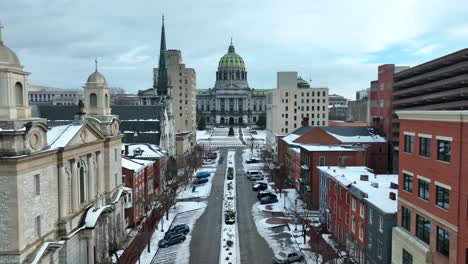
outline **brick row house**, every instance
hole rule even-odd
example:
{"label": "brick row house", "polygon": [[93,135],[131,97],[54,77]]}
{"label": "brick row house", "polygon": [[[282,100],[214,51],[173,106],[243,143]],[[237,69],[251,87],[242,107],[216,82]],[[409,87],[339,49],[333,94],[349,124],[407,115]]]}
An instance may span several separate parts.
{"label": "brick row house", "polygon": [[468,111],[424,111],[406,110],[397,112],[400,121],[399,182],[398,215],[398,225],[393,229],[392,249],[392,263],[468,263],[468,189],[468,165],[466,155],[468,148]]}
{"label": "brick row house", "polygon": [[[315,210],[319,210],[319,173],[316,166],[367,166],[375,170],[376,173],[387,173],[387,158],[388,148],[387,141],[380,135],[379,131],[369,127],[318,127],[304,126],[289,135],[278,140],[278,164],[287,164],[290,168],[294,163],[295,156],[291,149],[300,155],[300,168],[299,173],[290,174],[288,179],[279,179],[290,181],[296,188],[309,208]],[[289,170],[293,172],[296,170]]]}
{"label": "brick row house", "polygon": [[321,220],[325,222],[329,231],[333,234],[336,240],[345,250],[352,261],[356,263],[391,263],[391,243],[392,229],[396,224],[398,175],[374,174],[372,170],[363,166],[343,167],[323,166],[318,168],[320,172],[321,193],[320,198],[320,211],[326,212],[326,216]]}

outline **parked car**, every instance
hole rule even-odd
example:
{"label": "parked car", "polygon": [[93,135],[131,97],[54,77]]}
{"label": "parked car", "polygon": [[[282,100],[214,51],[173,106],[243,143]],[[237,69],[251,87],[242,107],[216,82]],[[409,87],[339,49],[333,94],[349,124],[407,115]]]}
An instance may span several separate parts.
{"label": "parked car", "polygon": [[216,161],[215,159],[205,159],[207,160],[203,160],[202,164],[205,165],[213,165],[217,162]]}
{"label": "parked car", "polygon": [[173,236],[180,234],[187,235],[190,231],[190,229],[188,225],[184,224],[180,224],[173,227],[166,232],[164,238],[167,239],[168,239]]}
{"label": "parked car", "polygon": [[262,174],[262,171],[260,170],[247,170],[246,174],[249,179],[251,178],[251,176]]}
{"label": "parked car", "polygon": [[260,199],[260,204],[266,204],[277,203],[278,201],[277,197],[267,196],[268,197],[264,197]]}
{"label": "parked car", "polygon": [[246,163],[249,164],[260,163],[261,161],[257,159],[252,158],[252,159],[247,160]]}
{"label": "parked car", "polygon": [[225,223],[229,225],[230,225],[235,223],[235,211],[231,210],[227,210],[226,212],[225,210]]}
{"label": "parked car", "polygon": [[178,235],[171,236],[171,237],[167,239],[163,239],[158,242],[159,247],[161,248],[165,248],[169,246],[183,242],[186,238],[185,235],[181,234],[176,234]]}
{"label": "parked car", "polygon": [[284,251],[281,251],[273,256],[273,261],[276,263],[290,263],[298,261],[303,261],[304,259],[304,254],[301,252],[293,250],[288,250]]}
{"label": "parked car", "polygon": [[196,178],[208,178],[210,175],[210,173],[208,172],[199,172],[196,174]]}
{"label": "parked car", "polygon": [[216,159],[217,157],[217,153],[215,152],[210,152],[212,153],[208,153],[205,157],[207,159]]}
{"label": "parked car", "polygon": [[192,184],[194,185],[198,185],[203,184],[208,182],[208,179],[206,178],[197,178],[193,180]]}
{"label": "parked car", "polygon": [[255,191],[263,191],[267,189],[268,188],[268,184],[262,182],[260,183],[255,184],[252,186],[252,190]]}
{"label": "parked car", "polygon": [[254,175],[250,176],[250,180],[255,181],[265,180],[264,179],[264,175],[262,174],[257,174],[259,175]]}
{"label": "parked car", "polygon": [[269,192],[262,191],[258,193],[257,196],[258,199],[262,199],[264,197],[268,197],[268,196],[277,198],[276,194]]}

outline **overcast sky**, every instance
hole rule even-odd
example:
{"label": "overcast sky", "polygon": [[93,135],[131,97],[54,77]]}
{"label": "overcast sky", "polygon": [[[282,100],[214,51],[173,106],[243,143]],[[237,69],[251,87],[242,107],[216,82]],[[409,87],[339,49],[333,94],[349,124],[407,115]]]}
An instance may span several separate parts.
{"label": "overcast sky", "polygon": [[0,5],[0,18],[4,26],[3,34],[5,44],[15,51],[26,71],[33,73],[29,76],[30,83],[63,88],[78,88],[83,86],[87,77],[94,69],[94,57],[98,57],[100,70],[106,77],[110,86],[121,87],[132,93],[152,86],[152,68],[157,66],[162,13],[166,15],[166,36],[168,49],[181,49],[184,63],[197,71],[197,88],[209,88],[214,86],[216,68],[220,57],[226,53],[232,36],[237,53],[244,58],[249,76],[249,85],[254,88],[275,88],[277,71],[296,71],[313,86],[328,86],[331,92],[354,98],[355,91],[369,87],[369,82],[377,77],[377,65],[387,63],[413,66],[449,53],[468,47],[468,0],[402,0],[382,1],[280,0],[201,0],[197,1],[189,0],[136,0],[132,1],[108,0],[1,0]]}

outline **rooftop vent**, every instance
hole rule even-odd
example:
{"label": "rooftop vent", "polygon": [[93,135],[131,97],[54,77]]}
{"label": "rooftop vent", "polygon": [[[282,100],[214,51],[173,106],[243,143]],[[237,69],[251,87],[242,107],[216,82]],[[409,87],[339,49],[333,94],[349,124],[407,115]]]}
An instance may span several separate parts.
{"label": "rooftop vent", "polygon": [[379,187],[379,184],[376,182],[372,182],[371,185],[372,187],[377,188]]}
{"label": "rooftop vent", "polygon": [[389,198],[392,200],[396,200],[396,193],[394,192],[390,192],[389,194]]}
{"label": "rooftop vent", "polygon": [[143,151],[143,150],[140,149],[142,148],[136,148],[135,150],[134,148],[133,154],[134,152],[134,156],[142,155]]}
{"label": "rooftop vent", "polygon": [[363,181],[368,181],[369,180],[369,176],[367,175],[360,175],[360,180]]}

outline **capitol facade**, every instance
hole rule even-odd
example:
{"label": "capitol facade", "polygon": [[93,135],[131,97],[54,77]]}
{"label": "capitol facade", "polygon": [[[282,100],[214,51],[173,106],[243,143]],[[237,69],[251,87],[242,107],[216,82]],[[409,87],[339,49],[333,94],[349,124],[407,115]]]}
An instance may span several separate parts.
{"label": "capitol facade", "polygon": [[216,76],[216,80],[214,88],[201,90],[197,90],[196,100],[197,110],[197,120],[204,117],[208,125],[216,126],[221,125],[255,125],[261,116],[266,114],[266,97],[267,91],[263,90],[256,90],[248,86],[247,72],[244,61],[241,56],[236,53],[234,45],[231,42],[227,53],[220,59]]}

